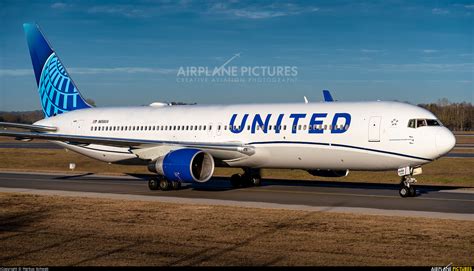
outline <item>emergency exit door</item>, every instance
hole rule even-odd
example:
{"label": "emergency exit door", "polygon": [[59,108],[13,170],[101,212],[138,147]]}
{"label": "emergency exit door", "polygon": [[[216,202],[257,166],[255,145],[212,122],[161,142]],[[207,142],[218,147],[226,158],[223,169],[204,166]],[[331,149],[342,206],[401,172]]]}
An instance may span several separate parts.
{"label": "emergency exit door", "polygon": [[371,118],[370,116],[368,131],[368,141],[371,142],[380,142],[380,130],[381,120],[381,116],[372,116]]}

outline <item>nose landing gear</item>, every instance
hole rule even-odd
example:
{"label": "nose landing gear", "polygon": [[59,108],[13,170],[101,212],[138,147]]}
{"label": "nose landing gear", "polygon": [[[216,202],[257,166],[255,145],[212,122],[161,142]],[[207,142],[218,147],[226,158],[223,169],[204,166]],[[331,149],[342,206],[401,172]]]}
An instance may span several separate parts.
{"label": "nose landing gear", "polygon": [[413,167],[404,167],[398,169],[398,175],[401,176],[400,188],[399,193],[401,197],[412,197],[416,196],[416,190],[414,185],[417,181],[413,176],[413,175],[417,175],[422,173],[422,171],[421,167],[411,168]]}
{"label": "nose landing gear", "polygon": [[405,176],[403,176],[401,180],[400,185],[399,193],[401,197],[412,197],[416,196],[416,190],[414,186],[415,182],[416,184],[416,179],[409,175]]}

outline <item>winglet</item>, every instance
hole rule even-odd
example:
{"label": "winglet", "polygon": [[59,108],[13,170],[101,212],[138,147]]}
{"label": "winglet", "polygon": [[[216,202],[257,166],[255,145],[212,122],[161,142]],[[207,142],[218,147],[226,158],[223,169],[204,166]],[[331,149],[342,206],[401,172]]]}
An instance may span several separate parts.
{"label": "winglet", "polygon": [[330,90],[323,90],[323,95],[325,103],[326,102],[333,102],[334,100],[330,92],[328,91]]}

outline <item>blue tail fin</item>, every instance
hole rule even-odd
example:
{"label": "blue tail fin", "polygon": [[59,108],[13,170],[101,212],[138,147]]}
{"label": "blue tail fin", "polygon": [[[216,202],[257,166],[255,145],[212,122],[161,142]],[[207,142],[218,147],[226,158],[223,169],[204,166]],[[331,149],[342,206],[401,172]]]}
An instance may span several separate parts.
{"label": "blue tail fin", "polygon": [[328,91],[330,90],[323,90],[323,95],[325,103],[326,102],[333,102],[334,100],[330,92]]}
{"label": "blue tail fin", "polygon": [[66,112],[91,107],[84,99],[79,92],[77,88],[59,59],[36,24],[25,24],[23,25],[26,36],[32,62],[34,70],[42,107],[45,117],[49,117]]}

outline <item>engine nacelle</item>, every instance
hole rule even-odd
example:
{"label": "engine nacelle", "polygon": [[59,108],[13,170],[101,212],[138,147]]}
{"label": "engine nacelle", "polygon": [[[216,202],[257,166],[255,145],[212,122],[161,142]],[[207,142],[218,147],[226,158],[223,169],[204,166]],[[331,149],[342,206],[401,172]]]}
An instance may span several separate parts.
{"label": "engine nacelle", "polygon": [[164,156],[159,158],[148,165],[148,169],[153,172],[163,175],[170,181],[193,182],[193,181],[203,183],[208,181],[212,177],[215,166],[213,157],[208,153],[198,149],[183,148],[171,152]]}
{"label": "engine nacelle", "polygon": [[348,175],[349,171],[350,170],[326,170],[318,169],[315,169],[311,170],[307,170],[308,172],[309,173],[314,176],[325,177],[344,177]]}

